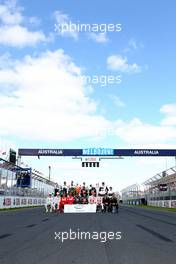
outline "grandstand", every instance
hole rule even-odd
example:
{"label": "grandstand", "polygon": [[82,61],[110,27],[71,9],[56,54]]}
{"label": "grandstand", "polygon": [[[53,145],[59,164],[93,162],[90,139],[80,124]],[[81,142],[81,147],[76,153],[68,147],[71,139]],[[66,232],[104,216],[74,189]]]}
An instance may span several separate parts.
{"label": "grandstand", "polygon": [[145,187],[145,192],[147,195],[147,200],[149,205],[159,206],[166,207],[175,207],[176,209],[176,167],[173,167],[156,175],[143,183]]}
{"label": "grandstand", "polygon": [[147,180],[141,185],[137,184],[132,185],[127,187],[121,191],[122,195],[122,199],[124,203],[131,204],[146,204],[154,206],[165,207],[176,208],[176,167],[173,167],[169,169],[161,172]]}
{"label": "grandstand", "polygon": [[122,198],[121,198],[123,202],[124,203],[136,205],[142,204],[146,204],[146,198],[144,190],[144,188],[142,188],[142,186],[136,183],[136,184],[131,185],[127,187],[122,190],[121,189]]}
{"label": "grandstand", "polygon": [[[33,168],[25,168],[18,166],[13,163],[8,161],[1,158],[0,159],[0,208],[2,208],[3,200],[7,198],[12,200],[16,197],[31,198],[40,198],[42,199],[36,201],[36,199],[34,199],[36,206],[38,202],[40,200],[39,204],[43,204],[49,192],[53,192],[56,187],[56,183],[53,182],[40,175],[42,174],[37,171],[31,169]],[[18,198],[18,204],[20,203]],[[31,200],[30,203],[31,205]]]}

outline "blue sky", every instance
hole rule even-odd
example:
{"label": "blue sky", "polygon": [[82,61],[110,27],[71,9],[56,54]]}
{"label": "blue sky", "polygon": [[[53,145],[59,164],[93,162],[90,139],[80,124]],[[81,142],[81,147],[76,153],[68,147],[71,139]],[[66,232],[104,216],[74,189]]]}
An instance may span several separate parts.
{"label": "blue sky", "polygon": [[[80,148],[92,146],[98,147],[127,148],[176,148],[176,93],[175,89],[176,79],[175,68],[176,54],[175,50],[176,44],[175,26],[176,22],[175,12],[176,4],[174,0],[142,1],[138,0],[82,1],[56,1],[29,0],[7,1],[1,0],[0,5],[0,109],[1,119],[0,126],[1,150],[10,146],[19,147],[37,147]],[[119,176],[116,175],[117,167],[116,162],[105,161],[101,168],[93,171],[81,168],[79,163],[71,160],[31,159],[25,159],[26,163],[46,173],[49,162],[52,166],[52,172],[53,180],[61,181],[65,180],[69,181],[76,176],[77,181],[81,182],[89,177],[93,181],[103,179],[119,189],[136,182],[141,182],[168,167],[174,165],[174,159],[167,159],[142,159],[134,160],[126,159],[118,163]],[[62,35],[54,29],[56,25],[70,22],[79,25],[83,24],[98,25],[105,24],[106,28],[110,24],[121,24],[121,32],[96,32],[92,30],[88,32],[68,31]],[[102,76],[107,78],[120,76],[121,82],[102,86],[101,80]],[[98,84],[82,82],[81,76],[95,77],[99,80]]]}

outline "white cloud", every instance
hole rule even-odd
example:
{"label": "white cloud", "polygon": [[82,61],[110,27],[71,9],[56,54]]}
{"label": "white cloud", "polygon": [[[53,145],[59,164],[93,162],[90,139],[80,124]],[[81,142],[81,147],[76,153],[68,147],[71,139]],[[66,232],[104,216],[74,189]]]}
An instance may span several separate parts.
{"label": "white cloud", "polygon": [[168,117],[161,121],[163,122],[160,124],[170,126],[176,126],[176,116],[170,116]]}
{"label": "white cloud", "polygon": [[160,110],[160,112],[166,115],[166,118],[163,119],[161,123],[162,125],[169,126],[176,126],[176,104],[165,104],[167,105],[163,105]]}
{"label": "white cloud", "polygon": [[116,121],[115,130],[115,134],[118,136],[127,143],[130,144],[141,144],[142,148],[143,148],[144,143],[146,145],[157,144],[155,145],[161,144],[165,144],[176,140],[176,128],[167,126],[160,126],[148,124],[143,123],[142,121],[137,118],[133,118],[129,123],[120,120]]}
{"label": "white cloud", "polygon": [[[110,126],[110,122],[102,116],[96,114],[97,105],[95,101],[88,97],[83,81],[78,77],[81,73],[81,69],[74,64],[69,56],[68,56],[61,50],[53,52],[48,52],[41,54],[37,57],[26,56],[23,61],[9,62],[4,69],[0,70],[0,87],[2,95],[0,97],[1,112],[0,133],[6,135],[15,135],[19,137],[41,140],[67,140],[96,136],[101,130],[106,129]],[[14,91],[4,95],[4,85],[13,87]]]}
{"label": "white cloud", "polygon": [[[147,146],[155,145],[166,146],[175,142],[176,138],[176,129],[173,125],[162,124],[162,122],[165,118],[161,121],[161,125],[146,124],[139,119],[135,118],[128,122],[122,120],[110,121],[102,114],[97,114],[98,106],[97,102],[91,98],[81,77],[82,73],[82,69],[75,64],[69,56],[65,54],[63,50],[52,51],[48,51],[37,56],[27,56],[23,59],[14,61],[7,53],[0,58],[0,114],[1,118],[0,127],[0,135],[11,136],[28,139],[57,141],[66,140],[72,140],[84,138],[95,138],[103,135],[103,139],[107,136],[116,136],[121,142],[121,144],[128,146],[136,145]],[[175,111],[175,105],[168,105],[161,107],[161,112],[165,115],[174,116]],[[110,97],[121,108],[125,104],[117,97]]]}
{"label": "white cloud", "polygon": [[0,28],[0,44],[14,47],[18,47],[33,46],[41,42],[46,42],[50,40],[50,38],[47,38],[43,32],[41,31],[29,31],[27,27],[23,26],[22,24],[25,19],[21,13],[22,9],[17,6],[16,5],[16,1],[9,1],[4,4],[0,4],[0,19],[1,23]]}
{"label": "white cloud", "polygon": [[131,38],[128,43],[128,45],[124,50],[123,52],[127,52],[136,51],[142,48],[144,48],[144,45],[136,40],[137,39]]}
{"label": "white cloud", "polygon": [[19,25],[14,25],[12,26],[8,26],[0,27],[0,44],[7,45],[15,47],[22,47],[29,46],[33,46],[40,42],[44,42],[47,40],[43,32],[38,31],[34,32],[32,32],[28,31],[28,29]]}
{"label": "white cloud", "polygon": [[125,107],[125,103],[118,97],[114,95],[110,94],[109,96],[112,101],[115,105],[115,106],[120,107]]}
{"label": "white cloud", "polygon": [[54,13],[54,17],[56,21],[55,27],[55,31],[59,36],[66,37],[71,37],[75,39],[77,39],[79,34],[78,33],[76,26],[76,24],[71,23],[71,19],[70,19],[69,15],[65,14],[60,11],[55,11]]}
{"label": "white cloud", "polygon": [[9,2],[5,2],[4,6],[2,3],[0,6],[0,19],[3,24],[10,25],[20,24],[23,20],[23,17],[20,11],[20,8],[15,7],[15,3],[12,3],[15,1],[11,1]]}
{"label": "white cloud", "polygon": [[108,39],[106,33],[96,33],[92,32],[89,34],[89,38],[98,43],[107,43],[108,41]]}
{"label": "white cloud", "polygon": [[29,19],[29,23],[33,25],[34,26],[39,26],[41,24],[41,20],[39,18],[35,17],[30,17]]}
{"label": "white cloud", "polygon": [[141,67],[137,64],[136,63],[130,64],[128,62],[127,58],[124,58],[120,55],[112,55],[107,58],[107,65],[108,69],[115,71],[119,71],[125,73],[139,73],[141,71]]}
{"label": "white cloud", "polygon": [[167,105],[163,105],[160,110],[162,113],[170,115],[176,115],[176,104],[165,104]]}
{"label": "white cloud", "polygon": [[[78,22],[75,23],[71,21],[71,19],[69,15],[58,10],[54,12],[54,15],[53,15],[56,22],[55,25],[55,31],[59,36],[64,37],[70,37],[76,40],[77,40],[79,36],[79,32],[84,32],[84,33],[88,31],[87,36],[87,37],[95,42],[100,43],[105,43],[109,41],[106,33],[100,33],[90,32],[91,25],[89,24],[81,24]],[[87,25],[87,29],[86,31],[86,27]]]}
{"label": "white cloud", "polygon": [[129,47],[135,50],[139,49],[138,48],[137,43],[135,39],[130,39],[129,42]]}

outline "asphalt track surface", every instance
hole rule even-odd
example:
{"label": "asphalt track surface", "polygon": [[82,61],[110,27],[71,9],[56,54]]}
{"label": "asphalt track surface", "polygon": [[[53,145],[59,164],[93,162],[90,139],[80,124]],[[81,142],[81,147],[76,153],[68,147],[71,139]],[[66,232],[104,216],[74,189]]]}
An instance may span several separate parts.
{"label": "asphalt track surface", "polygon": [[[0,212],[0,264],[44,264],[53,263],[96,264],[159,264],[176,264],[176,213],[167,212],[163,212],[146,209],[127,207],[121,207],[118,214],[103,213],[89,214],[45,214],[43,208],[28,209],[24,209],[16,211]],[[70,227],[73,231],[88,232],[116,232],[121,232],[122,236],[120,240],[108,240],[104,243],[99,240],[78,240],[66,240],[62,243],[55,233],[69,231]]]}

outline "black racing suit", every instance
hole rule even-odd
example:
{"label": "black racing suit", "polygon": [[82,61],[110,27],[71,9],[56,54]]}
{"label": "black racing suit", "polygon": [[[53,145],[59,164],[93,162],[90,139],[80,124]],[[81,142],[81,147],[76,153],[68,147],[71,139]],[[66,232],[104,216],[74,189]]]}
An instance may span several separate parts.
{"label": "black racing suit", "polygon": [[116,212],[118,212],[118,202],[116,197],[112,197],[110,200],[110,209],[111,213],[114,205],[116,208]]}
{"label": "black racing suit", "polygon": [[103,211],[105,212],[109,212],[109,208],[110,202],[109,196],[108,198],[107,196],[103,198]]}
{"label": "black racing suit", "polygon": [[81,204],[88,204],[88,197],[86,196],[82,196],[80,200],[81,202]]}

